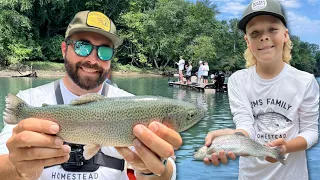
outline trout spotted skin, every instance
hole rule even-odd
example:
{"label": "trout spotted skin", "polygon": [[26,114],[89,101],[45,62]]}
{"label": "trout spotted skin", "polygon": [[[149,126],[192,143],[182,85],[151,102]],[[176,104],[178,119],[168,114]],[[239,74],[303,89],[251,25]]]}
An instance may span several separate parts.
{"label": "trout spotted skin", "polygon": [[278,148],[271,148],[260,144],[243,135],[242,133],[237,133],[235,134],[229,135],[225,135],[214,138],[211,145],[209,147],[205,146],[201,147],[199,150],[194,153],[194,158],[198,160],[202,160],[205,158],[209,158],[211,161],[211,155],[214,153],[220,154],[219,153],[222,149],[226,152],[232,151],[235,155],[240,156],[245,156],[264,157],[269,156],[273,158],[278,160],[280,163],[285,164],[284,156],[280,153],[280,149]]}
{"label": "trout spotted skin", "polygon": [[142,124],[147,125],[153,121],[158,121],[179,132],[186,130],[201,120],[204,115],[204,110],[191,103],[181,101],[162,97],[148,96],[137,96],[109,98],[96,94],[90,94],[82,96],[77,100],[72,101],[69,105],[48,105],[44,104],[43,107],[33,107],[28,105],[21,99],[13,95],[9,94],[6,99],[6,108],[4,112],[4,121],[8,124],[17,124],[20,120],[31,117],[49,120],[59,123],[60,131],[57,135],[61,137],[64,141],[71,143],[84,144],[88,144],[100,146],[107,146],[126,147],[132,145],[132,142],[135,137],[132,129],[137,124]]}

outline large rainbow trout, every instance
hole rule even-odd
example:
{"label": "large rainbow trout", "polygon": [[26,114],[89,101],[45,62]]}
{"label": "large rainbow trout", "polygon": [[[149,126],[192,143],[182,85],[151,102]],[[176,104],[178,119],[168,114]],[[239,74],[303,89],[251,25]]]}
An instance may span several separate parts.
{"label": "large rainbow trout", "polygon": [[87,148],[106,146],[124,147],[132,145],[134,139],[133,128],[136,124],[142,124],[147,125],[153,121],[158,121],[179,132],[186,130],[201,120],[204,115],[204,110],[191,103],[162,97],[148,96],[117,97],[113,98],[107,98],[101,95],[95,94],[89,94],[82,96],[78,99],[73,101],[68,105],[49,105],[45,104],[41,107],[33,107],[28,105],[21,99],[16,96],[9,94],[6,98],[6,106],[3,119],[7,124],[16,124],[20,121],[26,118],[31,117],[49,120],[58,123],[60,127],[60,131],[57,135],[67,142],[87,145]]}
{"label": "large rainbow trout", "polygon": [[211,159],[211,154],[216,153],[218,154],[222,149],[226,152],[231,151],[236,154],[234,155],[241,156],[252,156],[262,158],[262,156],[264,160],[264,157],[269,156],[273,158],[278,160],[280,163],[285,164],[285,157],[280,153],[280,149],[278,147],[274,148],[271,148],[260,144],[243,135],[242,133],[234,133],[236,134],[219,136],[213,139],[212,143],[209,147],[205,146],[201,147],[199,150],[194,153],[194,158],[198,160],[203,160],[205,157]]}

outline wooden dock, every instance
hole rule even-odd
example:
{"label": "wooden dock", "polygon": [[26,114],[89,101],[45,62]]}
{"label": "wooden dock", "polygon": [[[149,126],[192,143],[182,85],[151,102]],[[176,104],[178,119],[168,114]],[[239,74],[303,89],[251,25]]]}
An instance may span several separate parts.
{"label": "wooden dock", "polygon": [[[200,85],[196,83],[188,84],[183,84],[179,82],[174,82],[172,81],[167,83],[169,84],[167,85],[172,86],[179,86],[181,88],[186,88],[196,90],[200,92],[213,93],[218,92],[222,92],[222,90],[217,90],[215,83],[209,83],[205,85]],[[224,88],[223,92],[227,90],[227,84],[224,84],[225,87]]]}
{"label": "wooden dock", "polygon": [[[223,87],[216,87],[218,86],[216,82],[205,84],[207,85],[202,84],[198,84],[197,81],[197,77],[195,76],[191,76],[191,83],[189,84],[186,83],[186,79],[184,77],[184,83],[181,83],[171,79],[170,77],[168,80],[168,85],[171,86],[177,86],[181,88],[191,89],[196,90],[200,92],[212,93],[219,92],[227,92],[227,83],[225,83],[221,86]],[[179,75],[177,74],[175,74],[174,77],[179,77]]]}

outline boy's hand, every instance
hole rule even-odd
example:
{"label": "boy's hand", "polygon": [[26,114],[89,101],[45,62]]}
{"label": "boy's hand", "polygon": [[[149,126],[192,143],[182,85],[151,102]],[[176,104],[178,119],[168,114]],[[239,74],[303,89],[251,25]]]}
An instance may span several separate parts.
{"label": "boy's hand", "polygon": [[[226,154],[226,152],[222,150],[217,154],[218,153],[214,153],[211,155],[211,159],[207,158],[203,158],[205,159],[203,160],[205,164],[210,164],[211,162],[214,166],[218,166],[220,163],[221,162],[223,164],[227,164],[229,158],[233,160],[237,159],[236,158],[236,155],[232,152],[231,151]],[[209,147],[211,144],[214,138],[218,137],[219,136],[230,134],[234,134],[234,130],[230,129],[220,129],[222,130],[217,130],[209,132],[206,137],[205,140],[205,145]]]}
{"label": "boy's hand", "polygon": [[[287,153],[287,145],[286,141],[282,138],[278,138],[280,139],[277,139],[266,144],[266,146],[271,147],[277,147],[277,145],[280,149],[280,153],[284,155],[285,154]],[[275,159],[271,157],[267,156],[266,159],[269,162],[274,163],[278,161],[278,160]]]}

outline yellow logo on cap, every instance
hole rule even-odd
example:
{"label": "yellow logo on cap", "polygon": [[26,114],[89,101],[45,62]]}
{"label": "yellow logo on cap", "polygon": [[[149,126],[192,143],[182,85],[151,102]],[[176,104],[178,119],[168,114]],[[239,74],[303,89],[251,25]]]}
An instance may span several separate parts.
{"label": "yellow logo on cap", "polygon": [[90,26],[100,28],[106,31],[110,32],[111,24],[111,22],[109,18],[102,13],[98,12],[90,12],[88,13],[87,24]]}

